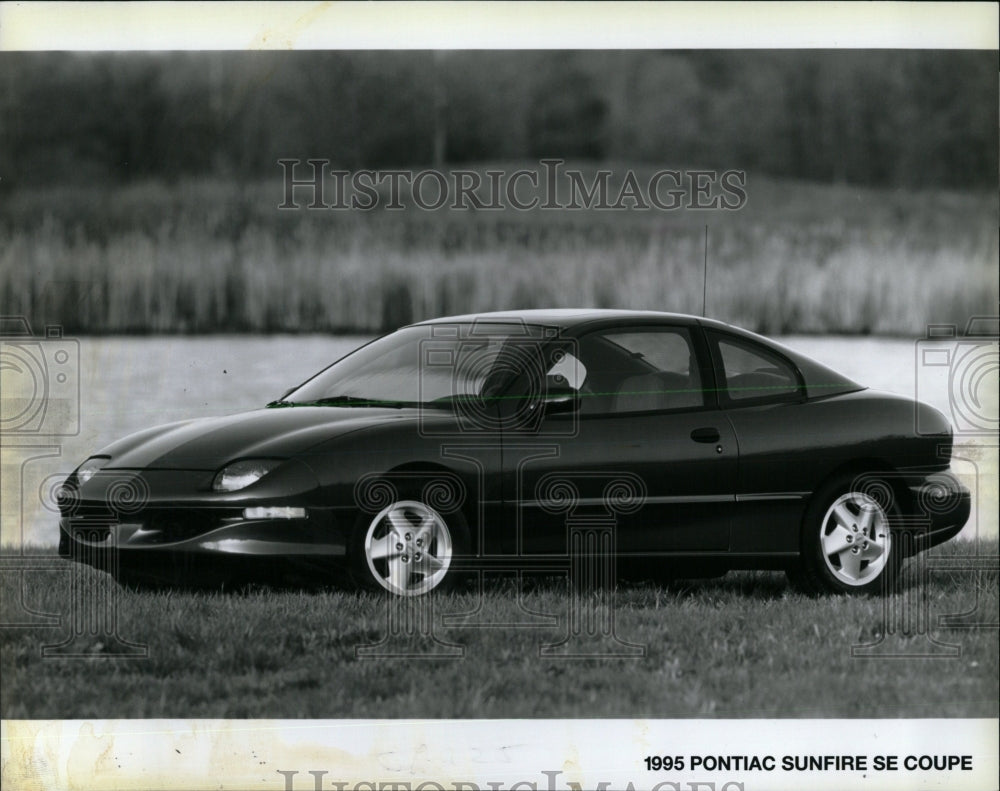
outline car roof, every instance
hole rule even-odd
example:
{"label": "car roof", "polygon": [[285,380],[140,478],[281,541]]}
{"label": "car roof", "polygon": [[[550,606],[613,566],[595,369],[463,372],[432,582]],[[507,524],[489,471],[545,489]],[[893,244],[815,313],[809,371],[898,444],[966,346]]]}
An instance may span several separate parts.
{"label": "car roof", "polygon": [[708,325],[729,326],[717,321],[686,314],[653,311],[610,309],[566,308],[562,309],[537,309],[502,311],[468,314],[437,318],[419,322],[420,325],[450,323],[469,323],[480,321],[523,323],[567,328],[591,322],[604,320],[610,322],[628,320],[666,320],[673,323],[691,325],[699,322]]}

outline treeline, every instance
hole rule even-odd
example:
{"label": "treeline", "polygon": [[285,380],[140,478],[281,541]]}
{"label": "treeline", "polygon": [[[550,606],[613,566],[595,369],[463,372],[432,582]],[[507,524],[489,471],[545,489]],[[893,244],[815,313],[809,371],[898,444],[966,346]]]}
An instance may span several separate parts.
{"label": "treeline", "polygon": [[998,77],[996,52],[913,51],[317,52],[0,54],[0,190],[29,185],[135,182],[210,174],[245,183],[276,176],[278,158],[322,157],[343,168],[380,168],[544,157],[741,169],[779,177],[878,186],[988,188],[997,186]]}

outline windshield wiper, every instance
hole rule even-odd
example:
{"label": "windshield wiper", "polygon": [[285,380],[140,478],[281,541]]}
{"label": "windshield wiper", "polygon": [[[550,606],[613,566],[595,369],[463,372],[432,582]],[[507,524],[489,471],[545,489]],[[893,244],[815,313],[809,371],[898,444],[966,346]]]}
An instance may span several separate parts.
{"label": "windshield wiper", "polygon": [[400,401],[375,399],[348,395],[336,395],[309,401],[291,401],[281,400],[268,404],[269,407],[298,406],[352,406],[382,408],[392,408],[399,409],[420,406],[416,403]]}

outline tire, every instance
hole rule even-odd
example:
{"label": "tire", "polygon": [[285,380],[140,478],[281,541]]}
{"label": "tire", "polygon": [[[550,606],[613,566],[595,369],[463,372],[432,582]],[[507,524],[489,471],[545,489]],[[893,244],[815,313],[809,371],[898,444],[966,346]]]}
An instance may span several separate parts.
{"label": "tire", "polygon": [[891,487],[875,478],[867,477],[861,486],[857,474],[834,479],[814,495],[804,515],[799,566],[788,571],[788,577],[795,587],[811,595],[826,593],[843,594],[876,594],[882,592],[887,582],[892,586],[898,580],[901,555],[897,548],[892,526],[895,509]]}
{"label": "tire", "polygon": [[355,526],[349,551],[352,577],[359,586],[368,590],[385,591],[398,596],[417,596],[452,586],[456,575],[452,567],[455,557],[469,554],[470,540],[468,527],[460,510],[444,514],[418,499],[399,499],[392,502],[376,514],[361,514]]}

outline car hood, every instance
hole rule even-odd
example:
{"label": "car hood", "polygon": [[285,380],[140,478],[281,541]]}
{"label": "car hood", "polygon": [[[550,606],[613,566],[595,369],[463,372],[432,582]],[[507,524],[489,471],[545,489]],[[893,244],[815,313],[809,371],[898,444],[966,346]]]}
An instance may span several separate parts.
{"label": "car hood", "polygon": [[97,454],[111,457],[107,469],[160,469],[213,470],[234,459],[254,457],[293,457],[324,441],[389,421],[415,420],[416,410],[387,409],[366,407],[293,407],[289,408],[267,408],[223,417],[198,419],[151,428],[129,436],[110,445]]}

